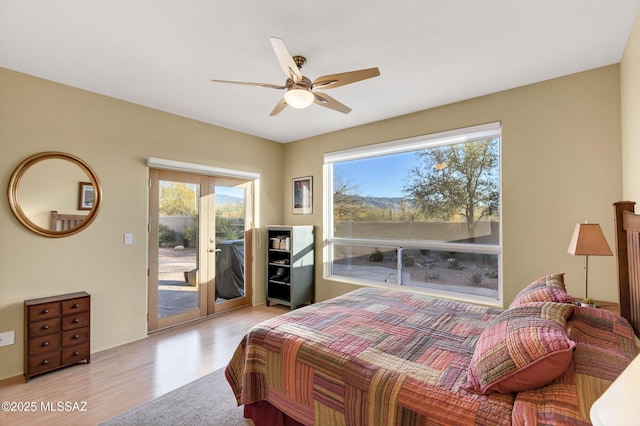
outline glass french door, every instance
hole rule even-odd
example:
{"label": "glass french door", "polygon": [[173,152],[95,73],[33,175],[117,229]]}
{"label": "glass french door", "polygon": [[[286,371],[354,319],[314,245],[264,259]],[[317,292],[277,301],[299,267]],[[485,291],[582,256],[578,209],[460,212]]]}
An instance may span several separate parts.
{"label": "glass french door", "polygon": [[251,233],[248,226],[251,222],[251,181],[162,170],[150,169],[149,276],[148,300],[149,304],[148,327],[150,332],[222,312],[251,302]]}

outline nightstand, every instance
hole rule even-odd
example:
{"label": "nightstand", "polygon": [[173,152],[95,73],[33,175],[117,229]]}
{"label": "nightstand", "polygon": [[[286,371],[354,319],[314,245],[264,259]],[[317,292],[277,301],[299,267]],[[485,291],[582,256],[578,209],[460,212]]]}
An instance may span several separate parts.
{"label": "nightstand", "polygon": [[596,304],[597,304],[598,308],[604,309],[608,311],[612,312],[618,315],[620,315],[620,308],[619,303],[606,301],[595,300]]}

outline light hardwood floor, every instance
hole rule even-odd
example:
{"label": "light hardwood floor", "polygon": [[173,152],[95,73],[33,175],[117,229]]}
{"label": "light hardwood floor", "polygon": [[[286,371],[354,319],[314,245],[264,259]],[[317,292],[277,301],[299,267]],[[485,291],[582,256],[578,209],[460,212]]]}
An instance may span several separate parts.
{"label": "light hardwood floor", "polygon": [[[18,407],[26,405],[37,410],[30,412],[7,412],[0,409],[0,425],[8,424],[15,425],[96,425],[221,368],[225,367],[242,337],[250,327],[264,320],[287,312],[288,308],[280,305],[243,308],[211,318],[151,334],[148,338],[92,354],[90,364],[80,364],[31,378],[27,384],[23,378],[0,381],[0,402],[8,401],[15,402]],[[42,411],[49,404],[55,407],[59,401],[64,403],[69,402],[70,409],[83,408],[87,411]]]}

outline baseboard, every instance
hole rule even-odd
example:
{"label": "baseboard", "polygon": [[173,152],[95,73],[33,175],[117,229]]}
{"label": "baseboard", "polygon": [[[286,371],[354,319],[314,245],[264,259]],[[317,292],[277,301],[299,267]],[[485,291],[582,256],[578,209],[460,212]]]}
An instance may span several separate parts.
{"label": "baseboard", "polygon": [[10,377],[0,380],[0,387],[5,387],[20,384],[26,383],[26,381],[24,375],[18,375],[16,376]]}

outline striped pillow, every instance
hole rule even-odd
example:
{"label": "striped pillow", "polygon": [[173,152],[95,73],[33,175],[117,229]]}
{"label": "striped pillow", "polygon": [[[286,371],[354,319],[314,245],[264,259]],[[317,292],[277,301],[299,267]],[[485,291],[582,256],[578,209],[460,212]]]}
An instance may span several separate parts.
{"label": "striped pillow", "polygon": [[541,277],[530,284],[526,287],[515,297],[510,306],[512,308],[526,303],[537,302],[547,302],[574,303],[574,300],[566,291],[564,280],[564,273],[556,273]]}
{"label": "striped pillow", "polygon": [[502,313],[481,333],[469,366],[466,389],[475,393],[488,394],[493,392],[510,393],[538,387],[547,384],[564,372],[572,360],[572,355],[575,344],[568,336],[566,328],[566,321],[573,311],[573,305],[550,302],[532,303],[512,308]]}

